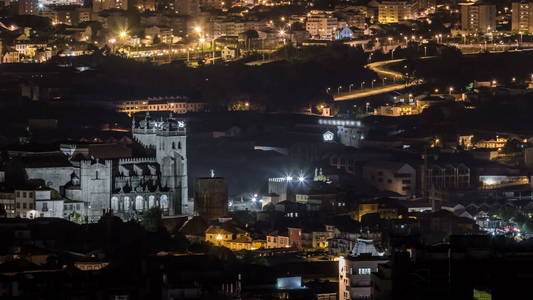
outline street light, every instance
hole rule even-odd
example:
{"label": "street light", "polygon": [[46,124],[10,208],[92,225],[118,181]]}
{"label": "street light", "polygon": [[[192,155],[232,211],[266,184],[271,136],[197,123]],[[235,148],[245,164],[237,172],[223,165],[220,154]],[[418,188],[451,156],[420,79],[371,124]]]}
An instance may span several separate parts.
{"label": "street light", "polygon": [[366,104],[366,113],[370,112],[369,111],[369,108],[370,104],[368,101]]}
{"label": "street light", "polygon": [[424,46],[424,55],[426,58],[427,54],[427,46]]}
{"label": "street light", "polygon": [[[365,84],[364,80],[361,84],[361,88],[362,90]],[[533,80],[533,76],[532,74],[532,78]]]}
{"label": "street light", "polygon": [[391,55],[391,60],[395,59],[394,58],[394,52],[396,49],[395,47],[393,50],[392,48]]}
{"label": "street light", "polygon": [[374,87],[374,82],[376,82],[376,79],[374,79],[373,81],[372,79],[371,86],[373,89]]}
{"label": "street light", "polygon": [[349,93],[351,93],[352,87],[354,84],[352,83],[353,84],[349,84]]}
{"label": "street light", "polygon": [[385,84],[385,80],[388,78],[384,77],[382,79],[382,86],[386,85]]}
{"label": "street light", "polygon": [[449,89],[449,95],[451,95],[454,89],[455,88],[451,87]]}

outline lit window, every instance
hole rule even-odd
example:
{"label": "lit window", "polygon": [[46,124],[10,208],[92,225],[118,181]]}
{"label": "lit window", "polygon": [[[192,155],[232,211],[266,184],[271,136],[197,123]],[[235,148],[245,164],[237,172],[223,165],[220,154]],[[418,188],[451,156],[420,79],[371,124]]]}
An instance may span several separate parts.
{"label": "lit window", "polygon": [[359,268],[358,271],[358,275],[370,275],[371,273],[371,268]]}

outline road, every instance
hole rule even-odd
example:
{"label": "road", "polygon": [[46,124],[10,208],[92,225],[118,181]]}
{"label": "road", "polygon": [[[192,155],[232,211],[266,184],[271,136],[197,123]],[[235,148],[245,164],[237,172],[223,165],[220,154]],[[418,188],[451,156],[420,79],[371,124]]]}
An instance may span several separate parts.
{"label": "road", "polygon": [[[405,83],[391,84],[379,87],[356,90],[350,93],[342,94],[338,96],[334,96],[334,101],[343,101],[350,100],[367,97],[390,92],[404,89],[407,87],[419,84],[421,81],[413,81],[407,84]],[[398,59],[394,60],[381,61],[372,63],[365,66],[378,74],[381,78],[393,78],[397,81],[403,81],[405,78],[403,74],[386,68],[390,65],[400,63],[406,60],[404,59]]]}

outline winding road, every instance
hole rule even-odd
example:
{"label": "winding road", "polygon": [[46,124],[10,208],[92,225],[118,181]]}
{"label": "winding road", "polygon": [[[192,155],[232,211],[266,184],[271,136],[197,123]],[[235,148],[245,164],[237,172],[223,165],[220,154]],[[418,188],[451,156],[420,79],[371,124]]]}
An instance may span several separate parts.
{"label": "winding road", "polygon": [[[391,84],[379,87],[356,90],[350,93],[342,94],[338,96],[334,96],[334,101],[343,101],[356,99],[390,92],[404,89],[408,87],[420,84],[422,82],[419,80],[414,80],[413,82],[405,83]],[[387,67],[390,65],[397,64],[406,60],[404,59],[397,59],[395,60],[380,61],[368,64],[364,67],[368,68],[377,73],[379,77],[386,78],[393,78],[397,81],[404,81],[405,77],[402,73],[392,70]],[[423,59],[430,58],[428,57],[424,57]]]}

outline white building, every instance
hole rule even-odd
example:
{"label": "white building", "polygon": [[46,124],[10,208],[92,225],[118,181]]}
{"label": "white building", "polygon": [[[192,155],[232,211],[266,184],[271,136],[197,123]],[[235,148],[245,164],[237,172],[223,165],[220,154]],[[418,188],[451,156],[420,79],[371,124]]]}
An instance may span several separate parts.
{"label": "white building", "polygon": [[372,289],[371,276],[372,272],[376,272],[379,264],[387,262],[387,259],[378,252],[370,240],[365,240],[359,239],[351,254],[346,257],[340,257],[339,262],[339,300],[360,299],[371,299],[372,297],[371,293]]}
{"label": "white building", "polygon": [[306,30],[310,34],[313,39],[319,39],[330,40],[334,38],[336,30],[344,27],[344,22],[339,22],[339,20],[331,14],[329,13],[318,11],[312,11],[308,16],[305,24]]}
{"label": "white building", "polygon": [[415,193],[416,183],[416,171],[413,167],[406,163],[387,161],[374,161],[366,163],[363,167],[363,179],[368,183],[381,191],[389,191],[398,193],[400,195],[411,195]]}

